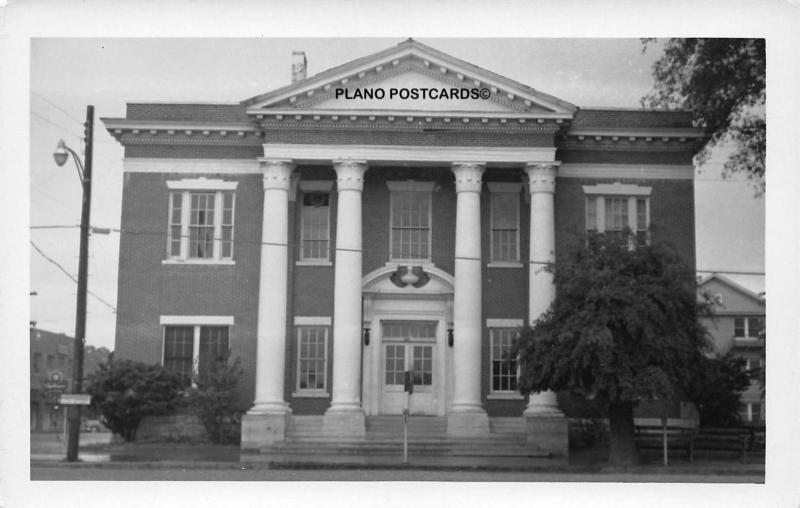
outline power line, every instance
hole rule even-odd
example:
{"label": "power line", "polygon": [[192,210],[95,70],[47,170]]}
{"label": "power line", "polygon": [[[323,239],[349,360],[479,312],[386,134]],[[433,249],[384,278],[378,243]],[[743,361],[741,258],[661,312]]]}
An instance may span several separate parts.
{"label": "power line", "polygon": [[37,117],[43,121],[49,124],[80,140],[82,139],[81,136],[75,134],[68,128],[61,124],[54,122],[39,114],[34,111],[30,111],[32,115]]}
{"label": "power line", "polygon": [[[44,258],[48,261],[53,264],[57,267],[74,282],[77,284],[77,278],[67,271],[63,266],[43,252],[31,239],[29,242],[38,253]],[[92,295],[96,299],[108,307],[112,310],[112,312],[116,313],[116,310],[114,306],[107,302],[102,298],[87,289],[88,294]]]}
{"label": "power line", "polygon": [[63,113],[70,119],[82,127],[85,126],[83,122],[74,118],[71,114],[64,109],[54,103],[39,93],[34,91],[31,91],[32,94],[38,97],[55,108]]}
{"label": "power line", "polygon": [[32,230],[41,229],[59,229],[74,228],[78,228],[81,226],[79,225],[41,225],[39,226],[30,226],[29,230],[30,229]]}

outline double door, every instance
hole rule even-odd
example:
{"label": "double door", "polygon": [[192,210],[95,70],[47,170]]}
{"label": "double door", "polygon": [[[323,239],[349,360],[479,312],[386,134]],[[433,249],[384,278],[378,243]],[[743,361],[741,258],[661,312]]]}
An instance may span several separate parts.
{"label": "double door", "polygon": [[[412,414],[436,414],[435,399],[437,374],[435,366],[436,344],[435,323],[400,322],[396,323],[385,323],[383,327],[382,354],[382,383],[381,414],[401,414],[407,406]],[[410,398],[405,390],[405,373],[409,371],[413,384],[413,393]]]}

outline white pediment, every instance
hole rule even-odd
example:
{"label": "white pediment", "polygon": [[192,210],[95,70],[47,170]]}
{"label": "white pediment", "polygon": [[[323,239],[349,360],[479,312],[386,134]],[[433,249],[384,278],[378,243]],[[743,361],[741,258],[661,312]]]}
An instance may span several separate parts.
{"label": "white pediment", "polygon": [[[244,101],[250,114],[266,114],[277,112],[309,113],[339,111],[375,112],[386,111],[428,111],[435,114],[445,112],[470,112],[537,117],[570,118],[577,110],[576,106],[446,54],[410,39],[396,46],[367,57],[361,58],[280,89]],[[470,90],[469,98],[453,98],[453,88]],[[407,94],[409,90],[416,90],[416,97]],[[483,97],[474,98],[473,94],[480,94],[483,89]]]}

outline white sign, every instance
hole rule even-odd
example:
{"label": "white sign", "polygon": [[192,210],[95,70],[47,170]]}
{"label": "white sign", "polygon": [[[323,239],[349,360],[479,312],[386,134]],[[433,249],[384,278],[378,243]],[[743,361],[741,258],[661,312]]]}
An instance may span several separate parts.
{"label": "white sign", "polygon": [[88,394],[61,394],[60,399],[60,404],[65,405],[90,405],[91,401],[91,396]]}

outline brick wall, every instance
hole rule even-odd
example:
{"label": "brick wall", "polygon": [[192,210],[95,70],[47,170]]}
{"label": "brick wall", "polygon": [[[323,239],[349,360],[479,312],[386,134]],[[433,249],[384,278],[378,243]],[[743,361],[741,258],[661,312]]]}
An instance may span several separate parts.
{"label": "brick wall", "polygon": [[161,362],[162,351],[162,331],[159,322],[160,315],[232,315],[235,323],[230,329],[230,345],[233,358],[240,357],[245,371],[241,403],[246,406],[253,402],[254,391],[255,343],[257,316],[262,204],[263,196],[261,177],[257,175],[202,175],[208,178],[219,178],[238,181],[235,206],[234,257],[235,265],[200,265],[162,264],[166,253],[168,206],[167,180],[189,178],[200,175],[127,173],[124,177],[121,227],[116,352],[117,357],[153,363]]}

